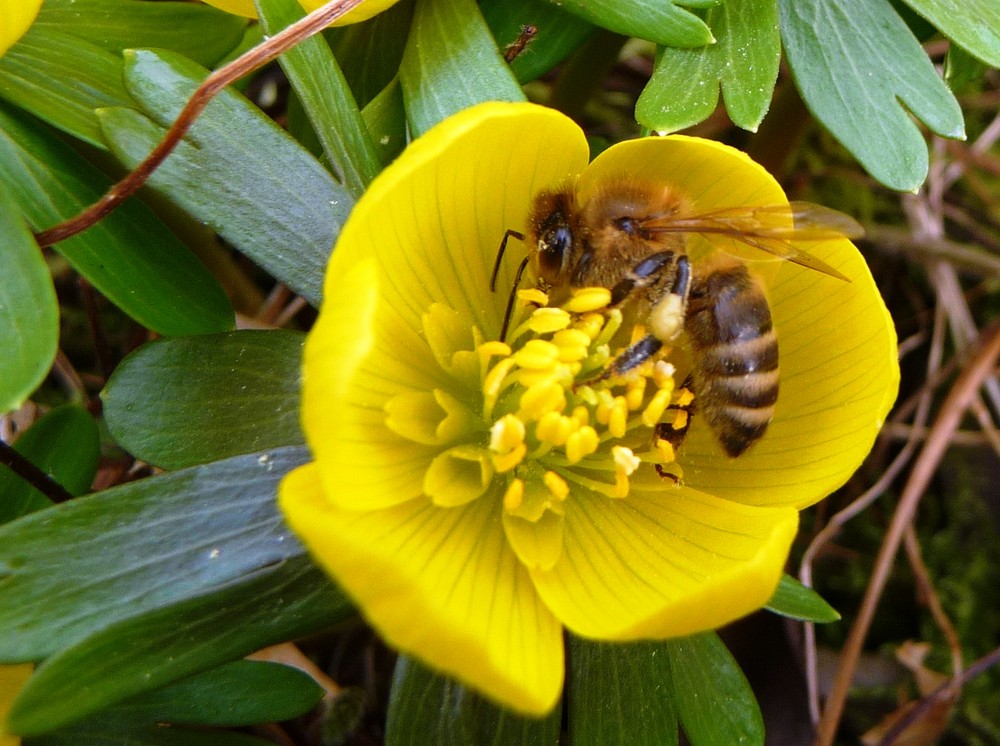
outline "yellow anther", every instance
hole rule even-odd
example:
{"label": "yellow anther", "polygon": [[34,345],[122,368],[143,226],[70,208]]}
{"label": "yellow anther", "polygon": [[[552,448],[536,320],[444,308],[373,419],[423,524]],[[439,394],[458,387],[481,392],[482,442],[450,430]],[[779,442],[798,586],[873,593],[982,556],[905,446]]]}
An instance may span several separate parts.
{"label": "yellow anther", "polygon": [[589,426],[583,426],[570,434],[565,447],[566,457],[570,463],[576,463],[585,457],[595,452],[599,445],[599,439],[595,430]]}
{"label": "yellow anther", "polygon": [[552,339],[553,343],[561,346],[574,347],[588,347],[592,339],[581,330],[573,328],[571,329],[564,329],[557,332]]}
{"label": "yellow anther", "polygon": [[582,405],[578,405],[574,407],[570,416],[577,423],[581,426],[588,425],[590,421],[590,410],[586,407]]}
{"label": "yellow anther", "polygon": [[647,427],[653,427],[660,421],[671,400],[671,392],[665,388],[660,388],[653,396],[648,404],[642,412],[641,421]]}
{"label": "yellow anther", "polygon": [[560,331],[566,329],[572,321],[572,317],[565,310],[558,308],[554,308],[545,307],[536,309],[526,323],[526,327],[537,334],[546,334]]}
{"label": "yellow anther", "polygon": [[549,380],[544,380],[527,387],[520,397],[518,414],[526,420],[531,421],[537,421],[550,412],[561,412],[566,406],[565,388],[557,382]]}
{"label": "yellow anther", "polygon": [[508,357],[511,353],[511,347],[505,343],[498,340],[492,340],[479,345],[477,349],[483,360],[487,360],[492,357],[496,356],[503,357]]}
{"label": "yellow anther", "polygon": [[548,306],[548,294],[537,288],[518,289],[517,296],[518,300],[524,305],[528,305],[533,304],[539,306]]}
{"label": "yellow anther", "polygon": [[577,398],[588,406],[594,407],[598,402],[597,394],[591,386],[587,385],[578,386],[575,391]]}
{"label": "yellow anther", "polygon": [[626,476],[630,476],[642,463],[641,459],[628,447],[618,445],[611,448],[612,457],[616,466],[616,470],[621,470]]}
{"label": "yellow anther", "polygon": [[590,339],[587,335],[575,329],[563,329],[555,334],[552,338],[552,343],[559,347],[559,359],[563,362],[575,362],[585,360],[589,354]]}
{"label": "yellow anther", "polygon": [[676,372],[675,366],[668,362],[661,359],[655,363],[652,376],[655,384],[660,388],[668,388],[673,391],[674,385],[674,376]]}
{"label": "yellow anther", "polygon": [[512,414],[506,414],[493,424],[490,431],[490,449],[496,453],[507,453],[525,442],[526,428],[524,422]]}
{"label": "yellow anther", "polygon": [[605,324],[605,317],[599,313],[590,313],[581,317],[573,327],[585,334],[592,340],[596,339],[603,329]]}
{"label": "yellow anther", "polygon": [[627,433],[628,415],[628,407],[624,396],[617,396],[614,401],[614,405],[611,411],[608,423],[608,430],[611,435],[617,438],[623,437]]}
{"label": "yellow anther", "polygon": [[570,299],[561,306],[572,313],[583,313],[596,311],[606,307],[610,303],[611,293],[609,289],[600,287],[586,287],[588,288],[575,289]]}
{"label": "yellow anther", "polygon": [[513,358],[520,367],[535,370],[542,370],[550,368],[558,361],[559,349],[555,345],[548,341],[540,339],[532,339],[523,345],[518,351],[513,354]]}
{"label": "yellow anther", "polygon": [[508,357],[499,361],[490,369],[485,378],[483,384],[484,401],[486,412],[492,411],[492,408],[503,387],[505,380],[516,364],[513,358]]}
{"label": "yellow anther", "polygon": [[535,427],[535,436],[541,442],[557,446],[561,446],[565,444],[571,432],[576,429],[576,424],[567,417],[556,411],[549,411],[539,419]]}
{"label": "yellow anther", "polygon": [[519,508],[523,504],[525,489],[525,485],[522,479],[515,478],[511,480],[506,489],[503,498],[503,504],[506,511],[513,511]]}
{"label": "yellow anther", "polygon": [[610,420],[611,412],[615,405],[615,398],[608,389],[601,389],[596,392],[597,396],[596,406],[594,407],[595,421],[602,425],[607,425]]}
{"label": "yellow anther", "polygon": [[568,497],[570,490],[568,483],[558,474],[553,471],[546,471],[543,476],[543,482],[549,491],[556,500],[563,501]]}
{"label": "yellow anther", "polygon": [[647,379],[646,377],[640,377],[628,382],[625,397],[627,407],[629,411],[635,411],[641,406],[645,394]]}
{"label": "yellow anther", "polygon": [[495,453],[491,455],[491,461],[497,473],[505,473],[517,467],[523,460],[527,452],[526,444],[523,443],[506,453]]}

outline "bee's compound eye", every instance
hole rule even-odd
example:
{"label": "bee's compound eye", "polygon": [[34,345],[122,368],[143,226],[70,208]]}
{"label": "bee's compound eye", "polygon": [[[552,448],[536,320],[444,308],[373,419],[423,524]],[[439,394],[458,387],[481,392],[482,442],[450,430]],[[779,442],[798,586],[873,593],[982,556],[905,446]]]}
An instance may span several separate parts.
{"label": "bee's compound eye", "polygon": [[552,227],[539,236],[538,243],[540,270],[546,274],[556,274],[562,270],[566,258],[571,251],[573,239],[572,233],[567,225],[557,225]]}

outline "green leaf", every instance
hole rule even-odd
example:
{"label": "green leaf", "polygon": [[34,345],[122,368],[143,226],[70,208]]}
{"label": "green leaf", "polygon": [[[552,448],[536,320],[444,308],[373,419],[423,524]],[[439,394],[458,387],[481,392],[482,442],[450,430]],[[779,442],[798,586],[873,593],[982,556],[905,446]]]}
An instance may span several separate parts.
{"label": "green leaf", "polygon": [[524,101],[524,94],[499,52],[474,0],[417,0],[412,26],[400,69],[400,81],[411,131],[414,136],[421,134],[448,116],[483,101]]}
{"label": "green leaf", "polygon": [[717,746],[721,744],[743,744],[747,746],[762,746],[764,742],[764,724],[754,694],[735,660],[715,633],[710,632],[667,642],[675,703],[682,726],[692,746]]}
{"label": "green leaf", "polygon": [[[214,229],[231,244],[312,303],[319,305],[326,262],[335,240],[354,202],[349,192],[335,182],[326,170],[306,151],[247,100],[230,89],[217,94],[183,141],[151,178],[149,184]],[[152,121],[138,112],[120,108],[100,111],[101,125],[116,155],[131,168],[141,161],[162,136],[207,72],[175,54],[141,50],[126,53],[126,87]]]}
{"label": "green leaf", "polygon": [[[89,490],[97,470],[100,454],[100,440],[97,425],[92,417],[83,409],[74,405],[64,405],[49,412],[18,437],[13,446],[15,450],[52,477],[71,494],[78,495]],[[52,505],[49,499],[25,481],[7,469],[0,469],[0,524]]]}
{"label": "green leaf", "polygon": [[93,719],[47,735],[31,738],[24,746],[273,746],[273,742],[245,734],[212,730],[202,730],[179,727],[164,727],[158,723],[139,726],[128,726],[111,717]]}
{"label": "green leaf", "polygon": [[485,20],[502,52],[517,40],[524,26],[529,25],[536,27],[537,33],[522,53],[509,64],[517,79],[522,83],[536,79],[562,61],[578,48],[593,31],[594,25],[579,16],[568,12],[547,0],[482,0],[480,6]]}
{"label": "green leaf", "polygon": [[668,648],[664,642],[640,642],[624,644],[599,643],[570,636],[569,640],[568,723],[570,738],[574,746],[669,746],[678,744],[678,725],[672,697]]}
{"label": "green leaf", "polygon": [[114,372],[102,394],[107,426],[120,445],[138,458],[171,470],[241,454],[305,443],[299,424],[300,369],[304,334],[278,330],[244,330],[231,333],[151,341],[127,357]]}
{"label": "green leaf", "polygon": [[146,692],[244,656],[260,648],[322,630],[354,613],[344,597],[306,557],[298,556],[266,566],[242,580],[165,607],[154,609],[116,622],[93,633],[47,660],[36,672],[13,705],[6,724],[14,732],[26,734],[46,733],[142,692]]}
{"label": "green leaf", "polygon": [[698,16],[679,7],[703,8],[715,5],[719,0],[634,0],[559,0],[558,4],[567,10],[578,15],[599,26],[626,36],[632,36],[669,46],[689,48],[709,44],[714,41],[711,30]]}
{"label": "green leaf", "polygon": [[307,674],[286,665],[262,661],[238,660],[125,701],[115,708],[115,714],[120,720],[138,723],[162,722],[223,727],[233,727],[288,720],[308,712],[321,700],[324,690]]}
{"label": "green leaf", "polygon": [[285,525],[273,500],[281,476],[308,458],[303,448],[289,448],[258,455],[243,456],[123,485],[36,512],[0,528],[0,662],[39,660],[86,634],[149,610],[178,603],[247,578],[305,553]]}
{"label": "green leaf", "polygon": [[95,115],[95,108],[130,104],[130,99],[122,84],[122,62],[120,58],[100,47],[55,29],[32,26],[19,42],[0,58],[0,96],[90,145],[103,149],[107,148]]}
{"label": "green leaf", "polygon": [[[6,188],[0,182],[0,351],[0,414],[18,408],[45,378],[56,356],[59,332],[59,307],[50,274],[41,252]],[[7,513],[5,506],[0,504],[0,517]],[[0,471],[0,481],[6,476]]]}
{"label": "green leaf", "polygon": [[[356,198],[364,192],[368,184],[381,169],[381,163],[360,111],[335,58],[320,34],[299,43],[280,57],[279,61],[307,114],[330,162],[341,181]],[[254,0],[266,34],[272,35],[305,16],[296,0]]]}
{"label": "green leaf", "polygon": [[202,4],[183,2],[149,2],[145,0],[45,0],[31,29],[53,30],[72,35],[116,53],[126,49],[142,47],[155,47],[173,50],[203,65],[210,65],[229,53],[241,40],[247,20]]}
{"label": "green leaf", "polygon": [[402,0],[367,21],[327,29],[324,33],[359,105],[366,106],[397,77],[413,15],[414,0]]}
{"label": "green leaf", "polygon": [[[82,276],[117,306],[141,324],[164,335],[216,332],[233,327],[233,311],[226,296],[209,272],[145,205],[132,199],[88,230],[53,246]],[[46,128],[23,113],[0,106],[0,176],[31,228],[37,232],[76,214],[99,199],[110,185],[110,180],[95,171],[90,164]]]}
{"label": "green leaf", "polygon": [[910,117],[911,113],[934,132],[945,137],[964,138],[962,111],[910,30],[887,2],[872,3],[865,0],[779,0],[781,34],[798,89],[809,109],[858,160],[873,177],[893,189],[915,191],[925,179],[928,167],[927,146],[921,133]]}
{"label": "green leaf", "polygon": [[372,99],[362,112],[363,117],[367,127],[376,141],[380,160],[386,166],[401,153],[407,143],[407,130],[406,115],[401,88],[397,77],[381,92]]}
{"label": "green leaf", "polygon": [[994,0],[904,0],[912,9],[932,23],[938,30],[956,44],[980,60],[994,67],[1000,67],[1000,5]]}
{"label": "green leaf", "polygon": [[767,609],[775,613],[798,620],[822,623],[828,623],[838,621],[842,616],[820,596],[816,591],[803,585],[791,576],[784,574],[781,579],[775,593],[767,605]]}
{"label": "green leaf", "polygon": [[450,746],[457,743],[466,746],[551,746],[559,742],[560,706],[545,718],[536,719],[519,716],[486,700],[475,692],[450,679],[437,674],[407,656],[399,655],[392,681],[386,727],[386,746]]}
{"label": "green leaf", "polygon": [[657,131],[676,131],[703,121],[717,108],[720,86],[728,113],[734,124],[755,132],[768,109],[778,73],[781,52],[777,13],[777,0],[728,0],[707,11],[706,20],[718,38],[717,44],[692,49],[664,48],[659,51],[653,75],[637,102],[636,118],[644,126]]}

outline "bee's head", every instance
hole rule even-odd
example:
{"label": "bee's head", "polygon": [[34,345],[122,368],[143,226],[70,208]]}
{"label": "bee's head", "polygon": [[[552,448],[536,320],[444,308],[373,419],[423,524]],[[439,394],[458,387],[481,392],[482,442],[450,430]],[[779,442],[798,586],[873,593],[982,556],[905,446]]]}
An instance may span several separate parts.
{"label": "bee's head", "polygon": [[568,265],[574,250],[574,239],[575,211],[572,192],[568,190],[554,192],[544,192],[536,198],[530,226],[529,237],[535,251],[535,267],[539,279],[551,286],[566,285]]}

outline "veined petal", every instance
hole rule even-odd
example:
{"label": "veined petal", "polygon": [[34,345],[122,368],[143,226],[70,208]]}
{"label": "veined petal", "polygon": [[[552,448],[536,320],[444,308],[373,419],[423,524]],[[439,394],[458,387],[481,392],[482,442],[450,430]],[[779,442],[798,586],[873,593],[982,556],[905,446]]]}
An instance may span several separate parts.
{"label": "veined petal", "polygon": [[[396,3],[399,0],[368,0],[330,25],[337,26],[346,25],[363,21],[368,19]],[[257,14],[252,0],[203,0],[205,3],[230,13],[250,18],[256,18]],[[312,12],[329,0],[300,0],[300,4],[308,12]]]}
{"label": "veined petal", "polygon": [[[582,133],[573,122],[557,112],[530,104],[493,102],[474,107],[449,118],[412,143],[396,161],[377,177],[354,209],[340,237],[326,275],[327,292],[338,292],[342,271],[366,256],[375,256],[379,263],[382,303],[395,309],[416,334],[421,328],[421,315],[436,303],[445,302],[491,338],[498,333],[507,293],[489,293],[489,276],[501,242],[508,229],[522,230],[534,195],[543,189],[555,187],[585,168],[589,151]],[[504,262],[497,287],[510,288],[516,259]],[[508,248],[516,258],[523,249],[513,239]]]}
{"label": "veined petal", "polygon": [[4,54],[27,30],[35,19],[43,0],[0,0],[0,55]]}
{"label": "veined petal", "polygon": [[[428,464],[441,449],[402,437],[386,427],[386,391],[394,392],[414,383],[413,366],[385,367],[379,370],[366,369],[364,364],[379,341],[374,330],[379,288],[376,264],[371,258],[360,260],[342,274],[337,292],[329,295],[305,346],[304,359],[302,421],[312,450],[320,464],[329,499],[343,507],[361,510],[392,505],[421,494],[421,484]],[[419,354],[397,345],[390,348],[399,360],[419,359]]]}
{"label": "veined petal", "polygon": [[421,497],[385,510],[360,512],[339,510],[326,499],[316,465],[309,464],[293,471],[281,482],[279,503],[291,527],[304,539],[318,562],[333,575],[389,644],[474,687],[517,711],[540,715],[550,711],[560,693],[563,679],[563,653],[561,627],[536,594],[528,574],[505,542],[498,500],[478,500],[462,508],[441,509]]}
{"label": "veined petal", "polygon": [[762,607],[774,593],[798,525],[798,513],[790,507],[765,508],[743,505],[685,488],[654,488],[635,484],[628,499],[614,501],[594,495],[576,494],[566,507],[564,553],[552,570],[532,572],[537,590],[554,614],[572,631],[584,637],[613,640],[677,637],[715,628]]}
{"label": "veined petal", "polygon": [[[861,464],[895,399],[899,377],[894,326],[862,256],[849,240],[795,243],[797,247],[816,256],[851,279],[850,283],[786,262],[765,261],[749,263],[765,283],[779,345],[780,389],[775,414],[766,435],[737,460],[726,457],[702,419],[695,415],[691,430],[678,454],[688,486],[746,504],[808,506],[840,487]],[[746,155],[720,143],[682,136],[632,140],[608,148],[585,170],[578,185],[584,196],[612,177],[669,183],[691,201],[694,213],[739,206],[783,204],[787,199],[774,178]],[[690,235],[687,249],[695,261],[713,250],[711,239]]]}

